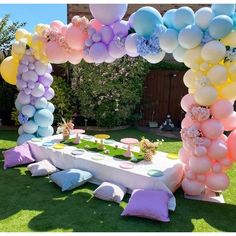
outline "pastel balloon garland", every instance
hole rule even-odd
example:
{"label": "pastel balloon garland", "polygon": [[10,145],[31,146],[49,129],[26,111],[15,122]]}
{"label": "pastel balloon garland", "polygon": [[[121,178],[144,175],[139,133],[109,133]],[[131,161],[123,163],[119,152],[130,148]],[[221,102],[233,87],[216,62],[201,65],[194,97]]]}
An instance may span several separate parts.
{"label": "pastel balloon garland", "polygon": [[[183,146],[179,152],[179,157],[183,163],[185,174],[182,184],[183,190],[190,195],[198,195],[206,188],[216,191],[224,191],[229,185],[229,178],[225,172],[236,159],[236,112],[234,112],[233,104],[236,98],[236,30],[236,16],[234,4],[214,4],[210,7],[204,7],[195,12],[190,7],[183,7],[168,10],[163,16],[153,7],[142,7],[132,14],[127,21],[122,20],[127,10],[127,4],[90,4],[90,10],[94,18],[90,21],[84,17],[74,16],[68,26],[59,21],[53,21],[50,25],[38,24],[33,35],[23,29],[16,31],[16,41],[12,47],[12,55],[3,61],[0,68],[3,79],[9,83],[17,86],[20,91],[16,101],[16,106],[20,113],[19,120],[22,125],[19,129],[18,145],[36,136],[44,137],[52,134],[53,113],[54,107],[49,101],[53,96],[53,91],[50,87],[52,81],[50,63],[60,64],[68,61],[73,64],[78,64],[82,59],[89,63],[110,63],[126,55],[133,57],[141,56],[151,63],[158,63],[164,58],[166,53],[171,53],[176,61],[184,63],[189,69],[185,74],[183,80],[190,92],[182,98],[181,105],[186,114],[182,122],[181,136],[183,141]],[[232,131],[228,137],[224,135],[224,131]]]}

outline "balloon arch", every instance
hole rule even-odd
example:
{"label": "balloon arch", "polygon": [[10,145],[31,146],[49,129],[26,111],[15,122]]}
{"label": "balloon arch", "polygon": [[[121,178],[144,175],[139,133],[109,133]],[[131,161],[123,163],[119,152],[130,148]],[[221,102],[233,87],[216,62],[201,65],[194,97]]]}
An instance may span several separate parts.
{"label": "balloon arch", "polygon": [[[91,4],[90,10],[94,18],[90,21],[85,17],[74,16],[70,24],[66,25],[57,20],[48,25],[38,24],[32,34],[23,29],[17,30],[11,52],[12,56],[7,57],[2,63],[0,68],[3,79],[7,82],[17,86],[19,93],[15,102],[16,107],[19,112],[19,122],[22,124],[19,129],[18,145],[36,136],[41,137],[53,135],[53,118],[54,106],[50,101],[54,95],[54,90],[50,87],[53,81],[51,63],[59,64],[68,61],[73,64],[78,64],[83,59],[89,63],[111,63],[127,54],[132,57],[140,56],[152,63],[158,63],[163,59],[166,53],[172,53],[176,61],[184,63],[189,69],[185,74],[183,80],[190,92],[181,99],[181,107],[187,113],[182,122],[181,136],[183,141],[183,146],[179,152],[179,156],[184,165],[185,174],[182,184],[184,192],[191,195],[199,195],[206,187],[214,191],[224,191],[229,185],[229,178],[225,172],[236,159],[236,113],[233,106],[236,96],[236,30],[236,16],[234,4],[214,4],[210,7],[204,7],[195,12],[189,7],[168,10],[163,16],[153,7],[142,7],[131,15],[128,21],[122,20],[127,10],[127,4]],[[222,133],[225,131],[232,131],[228,137]]]}

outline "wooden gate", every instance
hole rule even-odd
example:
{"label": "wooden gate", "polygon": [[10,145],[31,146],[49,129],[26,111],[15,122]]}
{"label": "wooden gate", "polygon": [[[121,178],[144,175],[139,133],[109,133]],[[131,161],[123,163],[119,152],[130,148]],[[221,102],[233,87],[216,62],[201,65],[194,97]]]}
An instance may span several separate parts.
{"label": "wooden gate", "polygon": [[165,119],[167,114],[170,114],[175,125],[179,126],[181,121],[184,117],[184,113],[181,108],[180,103],[181,99],[184,95],[188,93],[188,91],[183,82],[183,76],[185,71],[154,70],[150,72],[145,81],[144,95],[142,103],[142,120],[140,121],[140,125],[147,125],[149,121],[156,121],[160,125]]}

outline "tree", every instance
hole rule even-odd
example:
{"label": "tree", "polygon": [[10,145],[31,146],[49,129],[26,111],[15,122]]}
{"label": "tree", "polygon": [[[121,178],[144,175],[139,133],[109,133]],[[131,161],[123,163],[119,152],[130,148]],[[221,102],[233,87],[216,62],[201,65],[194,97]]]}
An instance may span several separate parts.
{"label": "tree", "polygon": [[26,23],[25,22],[21,23],[17,21],[15,22],[10,22],[10,16],[11,15],[7,14],[0,20],[0,51],[5,54],[4,55],[5,57],[9,55],[12,43],[15,37],[15,33],[17,30],[18,29],[26,25]]}

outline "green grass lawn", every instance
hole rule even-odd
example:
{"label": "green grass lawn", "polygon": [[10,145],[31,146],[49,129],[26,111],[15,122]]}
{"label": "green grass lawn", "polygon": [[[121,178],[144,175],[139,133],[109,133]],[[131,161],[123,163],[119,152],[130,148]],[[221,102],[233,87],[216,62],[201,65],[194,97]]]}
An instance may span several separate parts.
{"label": "green grass lawn", "polygon": [[[226,204],[219,204],[188,200],[183,197],[183,193],[180,188],[175,194],[177,202],[177,207],[175,212],[170,212],[170,223],[164,223],[138,218],[122,218],[120,215],[128,200],[130,195],[127,195],[120,205],[100,200],[92,197],[92,193],[96,186],[92,184],[86,184],[73,191],[62,193],[58,187],[49,181],[48,177],[32,178],[25,167],[17,167],[4,171],[2,167],[3,165],[3,158],[0,152],[0,159],[1,163],[0,172],[0,231],[12,231],[16,232],[29,231],[88,231],[92,232],[103,231],[137,231],[141,232],[146,231],[182,231],[236,231],[236,226],[235,222],[236,216],[236,166],[228,172],[231,179],[231,184],[228,190],[224,194]],[[116,131],[108,132],[112,139],[119,140],[123,137],[131,136],[129,137],[139,138],[143,136],[154,140],[158,138],[154,135],[145,133],[131,128],[121,131]],[[0,151],[13,147],[16,144],[17,132],[13,131],[0,131]],[[181,142],[177,140],[166,139],[160,150],[168,152],[176,153],[181,146]]]}

